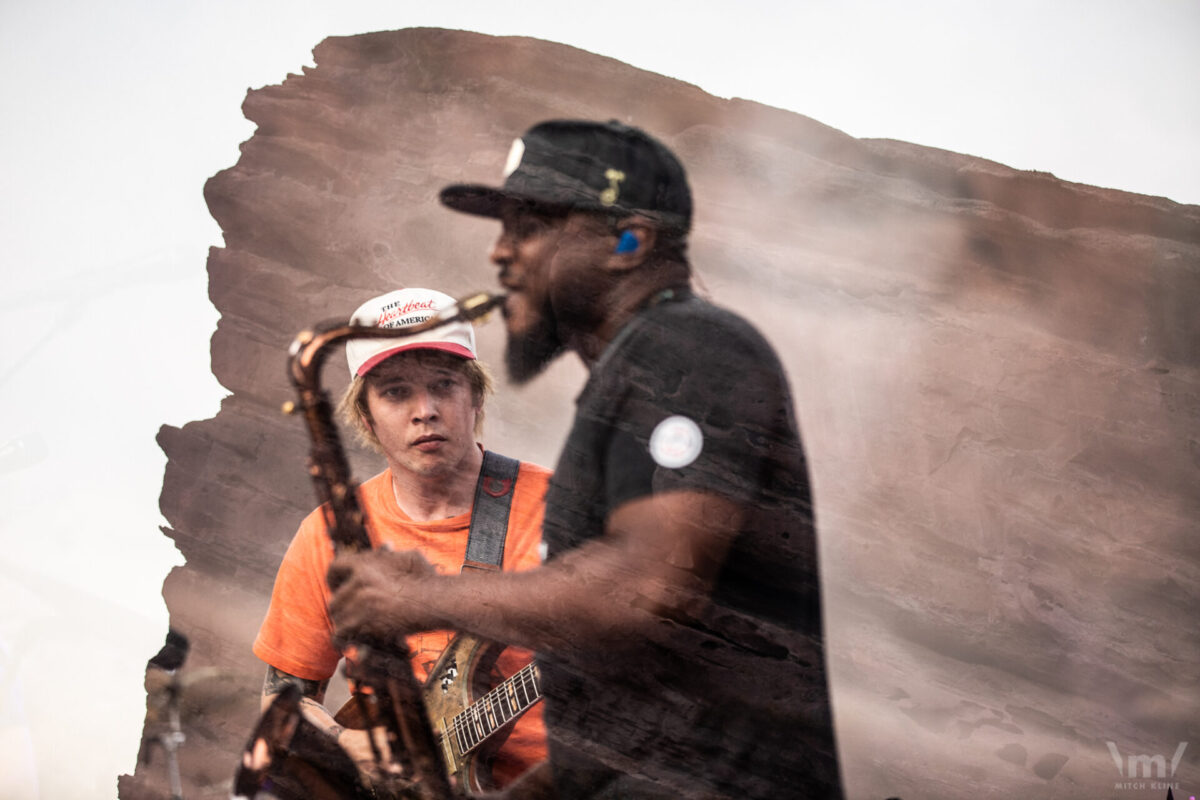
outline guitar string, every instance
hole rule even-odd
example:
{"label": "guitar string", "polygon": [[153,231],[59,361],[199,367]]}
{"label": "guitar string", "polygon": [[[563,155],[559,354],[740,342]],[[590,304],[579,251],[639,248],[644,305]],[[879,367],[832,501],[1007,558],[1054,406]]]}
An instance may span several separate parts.
{"label": "guitar string", "polygon": [[[493,733],[535,703],[540,697],[535,664],[530,663],[453,718],[452,722],[461,755],[466,755]],[[489,710],[499,707],[498,697],[504,694],[507,688],[514,688],[513,696],[518,698],[518,707],[506,717],[489,714],[490,720],[484,718],[480,711],[481,704],[486,706]],[[525,700],[520,699],[514,687],[520,687]]]}
{"label": "guitar string", "polygon": [[[495,695],[503,694],[507,684],[511,686],[519,681],[524,686],[526,677],[532,674],[532,663],[507,680],[479,701],[470,709],[470,721],[475,724],[466,728],[466,732],[476,734],[468,738],[472,740],[466,750],[462,751],[464,755],[476,746],[492,733],[525,708],[520,708],[506,717],[502,717],[503,721],[497,725],[494,717],[487,721],[478,712],[478,706],[481,701],[491,709]],[[455,718],[455,727],[461,729],[461,718],[466,714],[463,712]],[[526,693],[526,707],[532,704]]]}

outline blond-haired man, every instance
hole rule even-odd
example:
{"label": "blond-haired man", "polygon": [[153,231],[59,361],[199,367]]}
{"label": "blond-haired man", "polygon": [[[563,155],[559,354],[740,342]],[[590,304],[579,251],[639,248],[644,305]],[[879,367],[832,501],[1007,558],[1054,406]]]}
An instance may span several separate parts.
{"label": "blond-haired man", "polygon": [[[550,472],[541,467],[486,453],[479,444],[485,399],[492,389],[490,375],[476,357],[474,330],[468,323],[456,323],[408,338],[351,340],[346,350],[352,381],[341,403],[342,416],[385,460],[388,468],[361,484],[360,499],[374,547],[419,551],[442,574],[456,574],[465,566],[521,571],[538,565],[544,497]],[[342,729],[323,705],[326,688],[341,655],[332,642],[333,629],[327,609],[330,594],[325,575],[334,553],[320,508],[304,519],[280,566],[269,610],[254,644],[254,653],[268,664],[262,697],[264,707],[290,682],[301,687],[305,716],[361,762],[370,758],[370,747],[363,732]],[[407,288],[373,298],[356,310],[351,322],[398,328],[422,322],[454,300],[434,290]],[[490,766],[496,784],[505,785],[546,756],[539,705],[517,721]],[[453,635],[444,629],[407,637],[417,679],[425,679]],[[477,496],[486,496],[491,520],[501,507],[508,524],[492,525],[491,539],[479,533]],[[529,662],[530,653],[510,648],[501,653],[496,666],[502,675],[511,674]]]}

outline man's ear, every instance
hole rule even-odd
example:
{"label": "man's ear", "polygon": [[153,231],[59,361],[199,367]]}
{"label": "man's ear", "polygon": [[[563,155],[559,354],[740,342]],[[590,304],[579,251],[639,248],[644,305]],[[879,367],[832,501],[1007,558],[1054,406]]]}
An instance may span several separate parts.
{"label": "man's ear", "polygon": [[622,221],[616,229],[614,248],[608,259],[608,267],[615,271],[628,271],[642,264],[654,249],[657,232],[655,227],[635,216]]}

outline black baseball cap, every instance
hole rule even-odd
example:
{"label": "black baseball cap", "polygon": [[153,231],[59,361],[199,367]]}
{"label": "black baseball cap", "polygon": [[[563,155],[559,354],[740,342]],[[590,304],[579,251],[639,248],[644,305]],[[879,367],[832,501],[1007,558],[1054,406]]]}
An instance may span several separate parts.
{"label": "black baseball cap", "polygon": [[504,207],[513,203],[566,210],[584,210],[625,215],[639,212],[659,222],[664,229],[683,234],[691,228],[692,202],[685,171],[675,155],[661,142],[639,129],[614,121],[603,123],[586,120],[550,120],[535,125],[514,142],[506,167],[503,187],[456,183],[441,190],[441,203],[464,213],[496,218]]}

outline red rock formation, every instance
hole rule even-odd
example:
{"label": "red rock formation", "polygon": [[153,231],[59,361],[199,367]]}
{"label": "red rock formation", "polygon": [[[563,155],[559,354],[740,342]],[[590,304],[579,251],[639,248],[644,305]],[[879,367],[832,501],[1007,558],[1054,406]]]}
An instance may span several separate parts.
{"label": "red rock formation", "polygon": [[[674,148],[690,171],[697,204],[692,260],[710,297],[753,318],[780,350],[792,378],[814,479],[820,527],[835,708],[849,797],[1107,797],[1121,778],[1106,743],[1129,753],[1173,753],[1180,741],[1200,742],[1197,718],[1200,474],[1200,207],[1074,184],[967,156],[886,140],[858,140],[799,115],[736,99],[717,99],[692,86],[566,46],[432,29],[327,38],[314,50],[316,67],[247,95],[243,111],[258,127],[236,165],[210,179],[204,194],[226,240],[209,254],[210,294],[222,317],[212,343],[212,371],[232,393],[216,418],[162,429],[159,440],[169,459],[161,502],[171,536],[188,560],[164,584],[173,625],[193,639],[190,669],[211,665],[230,671],[229,691],[245,701],[192,708],[182,755],[188,798],[226,796],[237,753],[255,718],[262,667],[249,651],[283,549],[314,500],[303,465],[308,447],[300,424],[276,411],[289,396],[283,356],[291,336],[313,320],[347,316],[362,298],[403,285],[429,285],[456,294],[495,285],[485,255],[496,225],[447,212],[435,202],[439,187],[458,180],[496,181],[510,140],[538,119],[568,116],[621,119],[652,131]],[[501,386],[488,418],[487,445],[552,465],[583,371],[568,359],[528,389]],[[160,761],[120,781],[125,799],[165,795]],[[503,335],[497,326],[480,330],[482,356],[498,365]],[[1197,783],[1199,744],[1185,753],[1175,779]],[[362,476],[377,469],[359,453]],[[344,381],[336,361],[329,382]]]}

